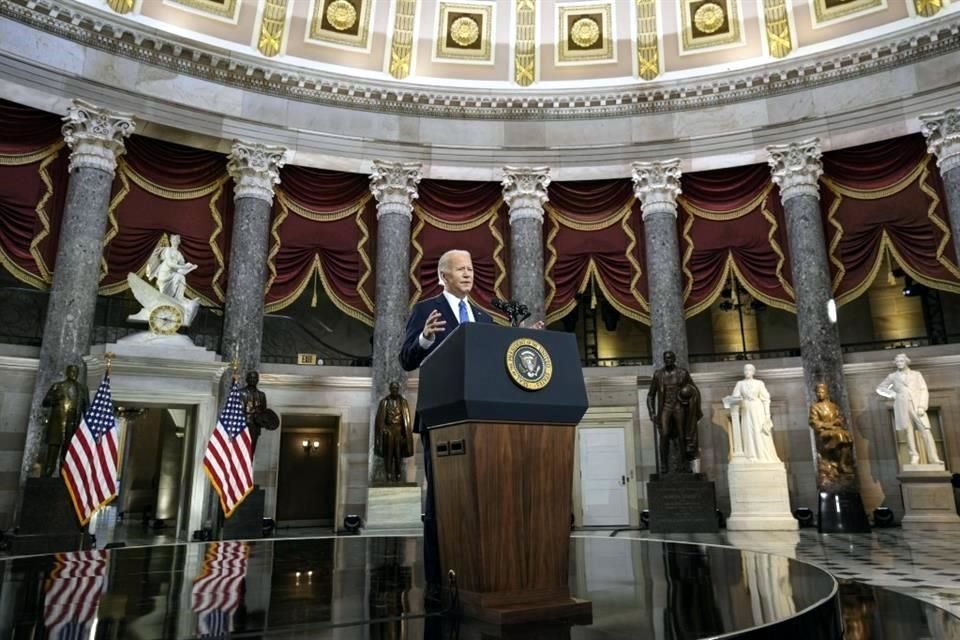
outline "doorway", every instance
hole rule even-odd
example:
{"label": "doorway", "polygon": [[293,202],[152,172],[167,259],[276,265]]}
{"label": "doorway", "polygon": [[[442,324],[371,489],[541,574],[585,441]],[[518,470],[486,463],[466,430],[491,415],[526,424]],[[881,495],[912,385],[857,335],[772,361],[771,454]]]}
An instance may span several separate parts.
{"label": "doorway", "polygon": [[276,519],[278,527],[332,527],[334,523],[337,496],[339,417],[328,415],[294,415],[284,414],[282,418],[283,428],[281,432],[277,494]]}
{"label": "doorway", "polygon": [[574,526],[611,528],[639,526],[639,516],[635,475],[633,417],[632,411],[616,407],[590,408],[577,428],[574,485]]}
{"label": "doorway", "polygon": [[195,406],[164,407],[118,403],[121,461],[118,471],[119,489],[116,505],[124,530],[121,535],[127,540],[140,537],[151,540],[157,536],[177,536],[186,526],[185,518],[189,511],[190,483],[194,445]]}

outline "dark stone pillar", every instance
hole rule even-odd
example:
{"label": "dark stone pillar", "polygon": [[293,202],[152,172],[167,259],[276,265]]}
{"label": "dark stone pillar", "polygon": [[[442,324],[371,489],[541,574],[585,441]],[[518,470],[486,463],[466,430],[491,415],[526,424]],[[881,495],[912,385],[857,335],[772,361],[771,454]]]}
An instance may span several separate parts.
{"label": "dark stone pillar", "polygon": [[662,356],[665,351],[673,351],[677,357],[677,364],[686,369],[688,365],[688,351],[681,282],[681,269],[677,230],[677,196],[681,193],[679,159],[662,162],[633,162],[633,178],[636,197],[641,201],[645,232],[646,266],[650,301],[651,339],[654,370],[663,366]]}
{"label": "dark stone pillar", "polygon": [[529,323],[545,319],[544,295],[543,219],[544,215],[543,203],[548,199],[547,188],[551,180],[548,167],[525,168],[504,166],[503,197],[509,208],[509,219],[511,231],[510,253],[511,257],[510,274],[511,298],[526,305],[531,314]]}
{"label": "dark stone pillar", "polygon": [[417,186],[422,177],[419,163],[395,163],[375,161],[370,186],[377,203],[377,217],[378,221],[377,242],[374,338],[372,358],[372,379],[370,445],[371,477],[378,475],[377,460],[373,454],[373,419],[379,400],[386,395],[390,381],[397,381],[403,389],[406,376],[399,363],[399,355],[402,344],[409,303],[410,231],[414,201],[418,195]]}
{"label": "dark stone pillar", "polygon": [[285,148],[234,142],[227,169],[235,182],[235,204],[221,350],[225,360],[239,359],[241,373],[259,368],[261,349],[269,237],[270,218],[274,194],[273,187],[279,183],[279,170],[283,165]]}
{"label": "dark stone pillar", "polygon": [[133,132],[135,127],[132,115],[109,112],[76,99],[64,119],[63,138],[71,149],[68,188],[39,359],[38,370],[24,448],[20,478],[21,488],[27,481],[44,438],[44,414],[41,403],[52,382],[62,379],[66,365],[76,364],[85,372],[82,359],[89,352],[101,265],[103,241],[107,222],[110,194],[118,157],[124,152],[124,139]]}
{"label": "dark stone pillar", "polygon": [[937,157],[944,187],[946,204],[950,220],[952,238],[957,255],[960,256],[960,109],[952,108],[945,111],[921,116],[923,134],[927,140],[929,152]]}

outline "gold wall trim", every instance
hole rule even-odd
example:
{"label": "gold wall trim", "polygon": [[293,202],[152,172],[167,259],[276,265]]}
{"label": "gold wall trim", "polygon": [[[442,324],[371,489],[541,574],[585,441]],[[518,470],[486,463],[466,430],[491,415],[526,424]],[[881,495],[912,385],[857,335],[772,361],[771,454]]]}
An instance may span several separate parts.
{"label": "gold wall trim", "polygon": [[125,14],[131,12],[133,9],[135,4],[135,0],[107,0],[107,5],[114,11],[120,14]]}
{"label": "gold wall trim", "polygon": [[917,14],[922,17],[931,17],[937,14],[942,9],[944,4],[943,0],[913,0],[914,7]]}
{"label": "gold wall trim", "polygon": [[534,0],[516,0],[516,29],[515,38],[514,81],[520,86],[529,86],[535,82],[536,76],[537,47],[536,42],[536,5]]}
{"label": "gold wall trim", "polygon": [[876,9],[884,9],[887,5],[887,0],[849,0],[830,6],[827,0],[813,0],[814,14],[815,25],[818,25],[843,18],[849,17],[855,14]]}
{"label": "gold wall trim", "polygon": [[164,2],[177,6],[185,7],[204,14],[207,14],[232,21],[236,19],[239,0],[164,0]]}
{"label": "gold wall trim", "polygon": [[410,75],[413,49],[413,34],[416,6],[416,0],[395,0],[395,13],[390,58],[389,72],[392,77],[399,79],[403,79]]}
{"label": "gold wall trim", "polygon": [[657,26],[657,0],[635,0],[637,19],[637,46],[636,51],[638,66],[638,76],[647,81],[655,79],[660,73],[659,44],[659,36]]}
{"label": "gold wall trim", "polygon": [[287,7],[287,0],[263,0],[264,6],[262,15],[257,48],[260,53],[267,57],[277,56],[281,49],[285,32]]}
{"label": "gold wall trim", "polygon": [[768,50],[770,55],[777,58],[786,57],[793,49],[792,37],[790,32],[789,11],[786,5],[786,0],[764,0],[763,7]]}

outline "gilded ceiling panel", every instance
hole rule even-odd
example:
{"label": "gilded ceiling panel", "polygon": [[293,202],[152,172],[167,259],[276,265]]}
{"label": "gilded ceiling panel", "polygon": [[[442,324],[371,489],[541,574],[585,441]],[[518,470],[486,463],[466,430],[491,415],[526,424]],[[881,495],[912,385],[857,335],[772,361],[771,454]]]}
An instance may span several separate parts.
{"label": "gilded ceiling panel", "polygon": [[445,61],[484,63],[493,63],[492,29],[494,5],[487,3],[456,3],[440,2],[434,56],[436,60]]}
{"label": "gilded ceiling panel", "polygon": [[557,64],[567,64],[609,62],[616,61],[613,10],[612,3],[595,4],[565,4],[557,6]]}
{"label": "gilded ceiling panel", "polygon": [[375,0],[312,0],[310,14],[310,23],[307,37],[308,41],[344,45],[366,50],[369,44],[371,3]]}
{"label": "gilded ceiling panel", "polygon": [[810,0],[813,6],[813,13],[815,24],[818,25],[873,10],[886,8],[887,0]]}
{"label": "gilded ceiling panel", "polygon": [[236,15],[236,10],[240,0],[165,0],[166,4],[177,6],[185,7],[200,13],[207,14],[220,18],[231,20],[235,19]]}
{"label": "gilded ceiling panel", "polygon": [[742,42],[742,29],[739,0],[679,0],[680,6],[681,55],[685,53],[698,52],[703,49],[730,45]]}

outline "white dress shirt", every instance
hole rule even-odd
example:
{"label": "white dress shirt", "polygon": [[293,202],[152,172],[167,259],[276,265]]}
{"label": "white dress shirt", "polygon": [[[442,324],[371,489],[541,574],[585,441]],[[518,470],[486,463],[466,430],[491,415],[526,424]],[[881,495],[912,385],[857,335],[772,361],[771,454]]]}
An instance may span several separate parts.
{"label": "white dress shirt", "polygon": [[[455,318],[459,320],[460,314],[459,307],[461,299],[445,290],[441,293],[446,300]],[[429,349],[435,343],[435,337],[427,340],[421,331],[419,338],[420,347],[424,349]],[[466,304],[467,314],[470,322],[476,322],[474,315],[468,296],[462,299]],[[452,327],[445,327],[444,330],[452,330]]]}

